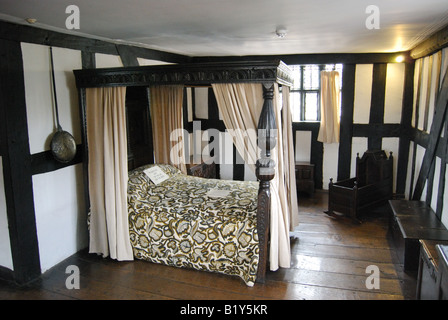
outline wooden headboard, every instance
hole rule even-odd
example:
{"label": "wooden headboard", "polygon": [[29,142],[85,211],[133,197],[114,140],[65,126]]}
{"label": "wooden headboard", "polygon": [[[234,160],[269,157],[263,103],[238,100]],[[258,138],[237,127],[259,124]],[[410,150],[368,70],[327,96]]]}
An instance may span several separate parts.
{"label": "wooden headboard", "polygon": [[358,184],[361,187],[370,184],[374,184],[381,181],[388,179],[392,179],[392,171],[393,161],[392,152],[388,158],[384,150],[367,150],[360,159],[359,155],[357,155],[356,162],[357,171],[356,175]]}

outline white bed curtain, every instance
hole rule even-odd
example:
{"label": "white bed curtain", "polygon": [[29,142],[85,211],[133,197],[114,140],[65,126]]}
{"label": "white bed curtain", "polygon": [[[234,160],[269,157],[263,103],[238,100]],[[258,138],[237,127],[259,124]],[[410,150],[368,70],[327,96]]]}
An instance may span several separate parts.
{"label": "white bed curtain", "polygon": [[89,152],[88,170],[89,174],[90,222],[89,228],[90,232],[89,251],[119,260],[134,260],[129,236],[127,198],[128,169],[127,164],[127,146],[125,100],[126,87],[114,87],[112,88],[86,88],[86,109],[87,137]]}
{"label": "white bed curtain", "polygon": [[290,88],[286,86],[282,86],[282,121],[284,160],[285,172],[285,182],[286,194],[289,195],[288,202],[291,211],[290,218],[290,232],[299,224],[298,215],[299,210],[298,208],[296,183],[295,170],[295,158],[293,142],[292,113],[290,103]]}
{"label": "white bed curtain", "polygon": [[339,72],[335,71],[321,71],[321,120],[319,132],[317,140],[324,143],[338,143],[340,135],[340,83]]}
{"label": "white bed curtain", "polygon": [[[290,250],[289,231],[295,227],[290,222],[297,223],[298,212],[296,193],[290,194],[291,183],[295,185],[295,177],[289,173],[291,166],[284,164],[290,157],[289,152],[291,148],[284,148],[284,144],[292,146],[292,134],[287,133],[284,138],[281,119],[281,105],[279,98],[278,86],[275,84],[274,101],[274,112],[276,116],[278,131],[278,142],[271,155],[276,164],[276,173],[274,178],[271,182],[271,206],[270,239],[270,270],[274,271],[281,267],[290,268]],[[217,103],[227,130],[231,133],[237,150],[251,168],[255,171],[255,162],[259,155],[259,151],[257,145],[256,136],[248,139],[247,132],[256,132],[259,118],[263,104],[262,84],[244,83],[239,84],[231,83],[229,84],[212,84]],[[289,204],[295,200],[295,207]],[[290,137],[291,141],[283,140]],[[289,94],[288,90],[285,95]]]}
{"label": "white bed curtain", "polygon": [[166,164],[171,164],[177,167],[184,173],[186,173],[185,158],[185,153],[183,147],[184,143],[183,131],[183,85],[163,85],[150,87],[150,110],[151,114],[155,163]]}

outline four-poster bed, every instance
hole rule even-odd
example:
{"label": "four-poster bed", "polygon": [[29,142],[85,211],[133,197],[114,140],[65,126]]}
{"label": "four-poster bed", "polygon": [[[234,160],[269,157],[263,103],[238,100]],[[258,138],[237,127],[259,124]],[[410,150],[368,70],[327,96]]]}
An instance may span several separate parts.
{"label": "four-poster bed", "polygon": [[[88,109],[93,107],[87,105],[96,99],[89,97],[88,90],[92,88],[143,87],[173,85],[191,86],[227,83],[257,83],[262,85],[263,95],[263,103],[258,121],[257,131],[258,147],[262,150],[256,162],[256,175],[259,182],[254,190],[254,182],[238,182],[236,189],[241,188],[243,183],[246,191],[238,191],[245,195],[240,199],[243,207],[248,210],[242,216],[253,214],[253,220],[255,226],[253,235],[244,237],[244,248],[250,247],[246,239],[256,239],[256,248],[245,254],[252,256],[256,255],[256,259],[250,259],[256,263],[256,267],[248,266],[256,274],[249,278],[242,276],[246,283],[251,284],[255,278],[257,282],[264,282],[268,262],[271,201],[272,193],[270,185],[276,174],[276,163],[270,156],[277,143],[278,125],[279,118],[274,109],[274,92],[277,84],[289,87],[292,83],[292,78],[286,65],[280,61],[270,61],[268,62],[251,62],[211,63],[172,65],[157,66],[75,70],[76,83],[78,88],[82,123],[83,144],[84,148],[83,157],[85,189],[87,208],[91,208],[91,177],[89,173],[89,158],[92,146],[89,146],[88,131]],[[149,204],[144,204],[141,195],[154,196],[151,192],[159,186],[146,175],[142,174],[146,170],[155,166],[150,165],[137,168],[129,172],[128,199],[130,216],[142,207],[155,211],[153,206],[149,208]],[[181,188],[188,189],[191,184],[182,184],[190,178],[203,180],[194,180],[193,184],[202,183],[209,184],[209,189],[228,189],[231,194],[233,189],[228,185],[217,187],[220,183],[225,184],[219,180],[212,181],[207,179],[185,176],[177,169],[170,166],[163,165],[159,166],[174,185],[173,179],[180,179]],[[134,254],[142,248],[136,249],[138,233],[134,228],[133,244]],[[248,235],[251,231],[239,229],[233,232],[238,234],[239,238],[231,241],[239,241],[242,234]],[[135,220],[130,219],[130,229],[139,223],[134,215]],[[172,223],[174,229],[180,226],[180,220]],[[201,252],[196,251],[196,260],[200,259]],[[196,238],[196,243],[203,242],[203,238]],[[192,262],[187,262],[180,265],[191,266]],[[248,257],[239,256],[238,262]],[[173,200],[163,196],[167,203]],[[219,271],[219,267],[214,266],[213,271]],[[191,222],[189,228],[195,229]],[[225,217],[233,221],[234,217]],[[159,236],[152,234],[153,239]],[[169,248],[158,248],[163,251]],[[138,191],[132,194],[130,190]],[[229,212],[229,207],[224,208]],[[169,246],[166,241],[164,246]],[[233,197],[239,193],[233,193]],[[151,227],[145,224],[145,228]],[[201,213],[207,214],[206,210]]]}

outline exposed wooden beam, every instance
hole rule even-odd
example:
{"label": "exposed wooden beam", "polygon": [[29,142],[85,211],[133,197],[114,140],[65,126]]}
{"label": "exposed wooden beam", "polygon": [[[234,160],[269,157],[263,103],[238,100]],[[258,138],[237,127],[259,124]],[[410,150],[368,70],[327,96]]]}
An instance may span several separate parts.
{"label": "exposed wooden beam", "polygon": [[138,58],[132,51],[128,49],[128,46],[122,45],[116,45],[117,50],[122,62],[124,67],[130,67],[139,66],[138,59],[136,58]]}
{"label": "exposed wooden beam", "polygon": [[396,187],[396,194],[403,195],[405,194],[407,174],[409,159],[409,154],[411,134],[412,111],[413,107],[414,78],[415,62],[405,64],[405,70],[403,94],[400,128],[400,133],[397,168]]}
{"label": "exposed wooden beam", "polygon": [[351,161],[352,147],[353,127],[355,80],[356,64],[345,64],[343,69],[342,80],[343,84],[342,93],[341,111],[340,130],[340,140],[338,156],[338,181],[350,178]]}
{"label": "exposed wooden beam", "polygon": [[2,159],[8,226],[14,272],[14,278],[16,282],[23,284],[38,277],[41,273],[35,216],[30,153],[29,144],[22,57],[21,47],[19,42],[7,40],[0,40],[0,122],[2,123],[0,135],[4,151]]}
{"label": "exposed wooden beam", "polygon": [[[418,63],[419,66],[418,71],[417,90],[415,100],[415,108],[414,127],[417,131],[418,124],[419,114],[419,108],[421,89],[421,85],[423,69],[423,60],[419,60]],[[414,138],[413,151],[413,156],[411,166],[411,178],[410,184],[409,197],[412,198],[413,194],[414,183],[415,177],[415,165],[416,161],[417,143],[416,145],[415,140]],[[412,124],[411,122],[411,126],[412,128]]]}
{"label": "exposed wooden beam", "polygon": [[448,46],[448,25],[439,30],[419,44],[410,51],[410,56],[414,59],[418,59],[432,54],[447,46]]}
{"label": "exposed wooden beam", "polygon": [[409,56],[408,50],[404,52],[386,53],[332,53],[300,54],[278,55],[262,55],[240,56],[222,56],[196,57],[192,58],[192,62],[211,62],[246,61],[262,61],[266,60],[279,59],[289,65],[298,64],[329,64],[340,63],[344,64],[349,63],[354,64],[377,63],[392,63],[396,62],[396,58],[401,55],[405,57],[405,61],[409,62],[413,59]]}
{"label": "exposed wooden beam", "polygon": [[[379,64],[375,63],[373,67],[373,74],[372,85],[371,100],[370,111],[369,124],[372,126],[378,126],[384,123],[384,112],[385,94],[386,80],[387,68],[387,64],[383,63]],[[368,150],[382,150],[382,137],[377,134],[374,135],[370,135],[368,141]]]}

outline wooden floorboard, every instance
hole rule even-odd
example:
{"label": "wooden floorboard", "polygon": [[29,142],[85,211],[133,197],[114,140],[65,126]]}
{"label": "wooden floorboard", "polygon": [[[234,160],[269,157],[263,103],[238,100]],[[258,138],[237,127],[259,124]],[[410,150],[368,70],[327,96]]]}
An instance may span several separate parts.
{"label": "wooden floorboard", "polygon": [[[395,300],[412,299],[415,291],[415,280],[402,272],[402,266],[397,263],[396,254],[388,236],[388,224],[387,209],[380,209],[365,215],[361,224],[345,219],[335,219],[324,214],[327,202],[327,193],[318,190],[312,197],[303,196],[299,198],[300,224],[291,234],[291,268],[268,272],[266,283],[249,287],[239,278],[212,273],[171,267],[142,261],[120,262],[102,258],[82,251],[68,258],[42,275],[39,279],[27,285],[20,287],[11,282],[0,280],[0,299],[5,300],[33,299],[48,300],[233,300],[373,300]],[[80,289],[67,289],[66,282],[68,275],[65,271],[68,265],[76,265],[80,271]],[[380,289],[368,289],[366,285],[367,276],[366,268],[371,265],[377,266],[380,272]]]}

